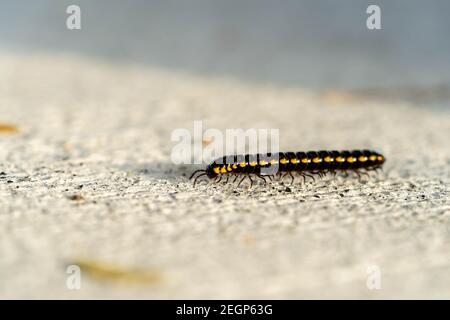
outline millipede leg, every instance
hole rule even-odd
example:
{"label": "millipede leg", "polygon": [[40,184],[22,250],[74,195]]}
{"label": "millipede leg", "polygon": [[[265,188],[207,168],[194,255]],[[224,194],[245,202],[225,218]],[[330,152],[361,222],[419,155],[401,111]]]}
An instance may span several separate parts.
{"label": "millipede leg", "polygon": [[287,172],[283,173],[280,179],[280,181],[284,181],[283,180],[289,173],[290,172]]}
{"label": "millipede leg", "polygon": [[278,172],[276,175],[276,176],[279,182],[280,181],[281,181],[283,177],[283,176],[282,172]]}
{"label": "millipede leg", "polygon": [[201,174],[194,179],[193,186],[195,187],[197,180],[201,177],[206,175],[206,173],[202,173],[204,174]]}
{"label": "millipede leg", "polygon": [[317,173],[321,179],[322,179],[327,175],[323,172],[320,171],[318,172]]}
{"label": "millipede leg", "polygon": [[356,170],[354,170],[355,174],[357,175],[359,183],[360,182],[362,182],[361,174]]}
{"label": "millipede leg", "polygon": [[[370,173],[374,171],[374,169],[370,168],[365,168],[361,170],[360,171],[365,174],[370,178],[371,178],[371,177]],[[365,171],[362,171],[363,170]]]}
{"label": "millipede leg", "polygon": [[257,177],[263,180],[264,182],[264,186],[268,185],[267,184],[267,182],[264,176],[257,174]]}
{"label": "millipede leg", "polygon": [[291,186],[293,184],[295,179],[291,172],[288,172],[288,173],[291,178]]}
{"label": "millipede leg", "polygon": [[249,178],[251,183],[250,186],[249,190],[250,189],[251,189],[253,185],[253,180],[252,180],[250,175],[248,175]]}
{"label": "millipede leg", "polygon": [[380,175],[383,176],[384,176],[384,172],[382,168],[380,167],[376,167],[375,170],[376,174],[378,179],[380,179]]}
{"label": "millipede leg", "polygon": [[191,175],[189,179],[190,181],[194,176],[194,175],[200,172],[202,172],[206,173],[206,170],[197,170],[195,171],[191,174]]}
{"label": "millipede leg", "polygon": [[357,171],[362,175],[364,175],[368,177],[369,180],[370,178],[370,176],[367,172],[359,170]]}
{"label": "millipede leg", "polygon": [[305,176],[312,178],[312,179],[314,182],[315,184],[316,181],[314,177],[315,176],[309,175],[311,174],[304,173]]}
{"label": "millipede leg", "polygon": [[300,173],[300,175],[303,179],[303,184],[307,185],[306,184],[306,177],[304,173]]}
{"label": "millipede leg", "polygon": [[239,182],[237,187],[239,187],[243,181],[247,178],[247,175],[246,175],[239,181],[241,182]]}

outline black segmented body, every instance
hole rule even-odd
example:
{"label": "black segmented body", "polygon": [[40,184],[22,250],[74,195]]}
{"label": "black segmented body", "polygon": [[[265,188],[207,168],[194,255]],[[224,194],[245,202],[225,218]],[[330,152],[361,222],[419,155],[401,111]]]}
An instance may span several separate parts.
{"label": "black segmented body", "polygon": [[271,176],[277,173],[289,174],[292,178],[292,172],[297,172],[301,174],[324,174],[330,172],[343,171],[345,172],[350,170],[358,173],[360,169],[369,170],[374,170],[380,168],[385,161],[384,156],[374,151],[366,150],[354,150],[352,151],[322,151],[271,153],[266,154],[248,155],[234,155],[222,157],[215,160],[207,166],[206,170],[201,170],[194,172],[193,176],[198,172],[204,172],[199,176],[206,175],[209,179],[219,178],[224,175],[234,174],[235,175],[256,175],[260,177]]}

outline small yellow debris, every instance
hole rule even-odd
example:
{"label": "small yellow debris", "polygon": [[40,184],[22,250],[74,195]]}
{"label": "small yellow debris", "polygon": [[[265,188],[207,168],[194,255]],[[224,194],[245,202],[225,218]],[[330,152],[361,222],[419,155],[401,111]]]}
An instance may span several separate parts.
{"label": "small yellow debris", "polygon": [[244,243],[246,243],[248,245],[252,245],[255,241],[255,239],[253,235],[251,234],[247,234],[243,236]]}
{"label": "small yellow debris", "polygon": [[143,285],[152,284],[160,281],[161,279],[159,272],[132,268],[124,268],[123,266],[90,260],[78,259],[71,264],[79,266],[82,273],[87,275],[94,279],[102,281],[126,284],[134,284]]}
{"label": "small yellow debris", "polygon": [[331,90],[324,93],[320,97],[323,103],[328,105],[335,106],[339,106],[346,105],[357,102],[357,97],[351,93],[346,91],[336,90]]}
{"label": "small yellow debris", "polygon": [[11,134],[15,134],[19,132],[20,131],[18,127],[14,125],[8,124],[0,123],[0,134],[6,134],[4,135]]}
{"label": "small yellow debris", "polygon": [[205,139],[203,140],[202,141],[202,146],[205,147],[209,145],[213,142],[213,140]]}
{"label": "small yellow debris", "polygon": [[71,148],[70,144],[68,142],[64,142],[66,143],[63,143],[62,147],[64,152],[69,152]]}
{"label": "small yellow debris", "polygon": [[82,195],[78,194],[75,194],[69,197],[69,199],[73,201],[81,202],[85,201],[85,199]]}

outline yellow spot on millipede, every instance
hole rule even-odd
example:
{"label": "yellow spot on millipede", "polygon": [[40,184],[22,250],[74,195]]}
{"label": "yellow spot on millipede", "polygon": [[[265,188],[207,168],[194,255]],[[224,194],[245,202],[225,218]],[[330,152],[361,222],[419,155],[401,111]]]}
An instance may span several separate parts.
{"label": "yellow spot on millipede", "polygon": [[272,165],[276,164],[277,161],[274,159],[273,159],[268,162]]}
{"label": "yellow spot on millipede", "polygon": [[264,166],[268,163],[266,161],[262,160],[260,160],[259,163],[260,166]]}
{"label": "yellow spot on millipede", "polygon": [[298,160],[294,158],[295,159],[291,159],[290,162],[293,164],[297,164],[298,162]]}
{"label": "yellow spot on millipede", "polygon": [[222,173],[227,173],[226,167],[222,167],[220,171]]}
{"label": "yellow spot on millipede", "polygon": [[253,161],[248,164],[251,166],[256,166],[257,165],[256,161]]}
{"label": "yellow spot on millipede", "polygon": [[219,167],[215,167],[214,169],[213,167],[213,171],[217,174],[221,173],[220,172],[220,168]]}
{"label": "yellow spot on millipede", "polygon": [[246,165],[246,163],[244,162],[242,162],[240,163],[239,164],[240,167],[245,167]]}
{"label": "yellow spot on millipede", "polygon": [[230,171],[228,172],[232,171],[231,165],[228,165],[227,167],[227,171]]}
{"label": "yellow spot on millipede", "polygon": [[322,160],[318,157],[316,157],[311,160],[315,163],[320,163],[321,161]]}
{"label": "yellow spot on millipede", "polygon": [[280,163],[282,164],[286,164],[287,162],[287,160],[285,159],[280,159]]}
{"label": "yellow spot on millipede", "polygon": [[232,167],[233,169],[237,169],[238,166],[235,164],[233,164]]}
{"label": "yellow spot on millipede", "polygon": [[347,162],[352,163],[353,163],[355,159],[352,157],[348,157],[347,160]]}
{"label": "yellow spot on millipede", "polygon": [[306,164],[307,162],[308,164],[308,159],[307,158],[303,158],[301,161],[301,162]]}
{"label": "yellow spot on millipede", "polygon": [[331,162],[332,160],[333,159],[329,156],[326,156],[324,159],[325,162]]}
{"label": "yellow spot on millipede", "polygon": [[383,157],[382,156],[378,156],[377,159],[378,161],[382,161],[383,159]]}
{"label": "yellow spot on millipede", "polygon": [[367,161],[367,157],[363,156],[360,156],[358,159],[358,161],[362,162],[366,162]]}
{"label": "yellow spot on millipede", "polygon": [[375,155],[371,155],[369,158],[370,161],[375,161],[376,160],[376,156]]}
{"label": "yellow spot on millipede", "polygon": [[339,156],[337,158],[336,156],[336,161],[339,162],[344,162],[345,160],[345,159]]}

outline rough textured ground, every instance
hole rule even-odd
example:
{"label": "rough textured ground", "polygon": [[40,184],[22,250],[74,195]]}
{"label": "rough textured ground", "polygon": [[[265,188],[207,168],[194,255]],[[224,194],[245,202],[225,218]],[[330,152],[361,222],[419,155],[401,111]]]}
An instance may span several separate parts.
{"label": "rough textured ground", "polygon": [[[391,103],[336,93],[321,95],[301,90],[242,83],[224,79],[208,79],[143,67],[109,65],[72,56],[0,55],[0,123],[17,126],[17,132],[5,126],[0,135],[0,298],[395,298],[450,298],[450,255],[449,152],[450,120],[448,108],[436,110],[409,103]],[[280,128],[281,150],[372,148],[383,152],[387,158],[384,175],[361,184],[355,179],[323,181],[315,184],[287,186],[277,183],[248,190],[230,185],[199,185],[194,189],[186,177],[198,166],[177,166],[170,161],[172,129],[193,127],[193,120],[203,120],[207,128]],[[66,289],[66,267],[75,263],[82,267],[81,290]],[[381,271],[381,290],[367,289],[367,268],[374,265]]]}

